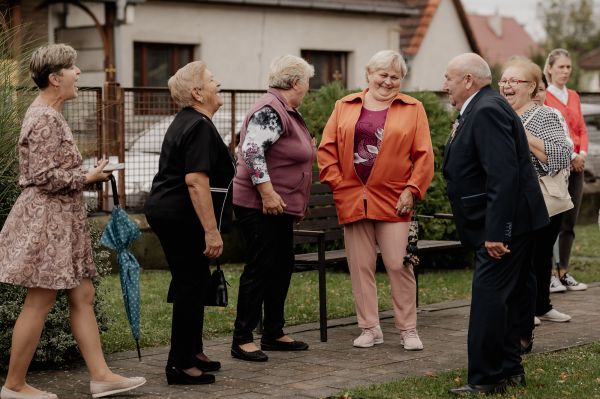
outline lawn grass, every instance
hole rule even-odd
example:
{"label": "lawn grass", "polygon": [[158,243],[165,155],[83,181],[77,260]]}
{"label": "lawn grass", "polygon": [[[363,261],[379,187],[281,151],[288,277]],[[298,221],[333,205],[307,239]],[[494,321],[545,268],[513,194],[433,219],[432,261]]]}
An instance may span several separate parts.
{"label": "lawn grass", "polygon": [[[505,395],[485,396],[494,398],[527,399],[543,399],[568,398],[585,399],[600,398],[600,343],[596,342],[592,344],[550,353],[527,355],[523,362],[525,368],[527,381],[527,387],[510,387]],[[466,383],[466,369],[453,371],[420,377],[412,377],[388,383],[350,390],[340,394],[338,398],[367,399],[400,399],[404,398],[417,399],[430,399],[455,397],[447,393],[448,389]]]}
{"label": "lawn grass", "polygon": [[[141,346],[146,347],[168,345],[170,333],[171,305],[166,303],[166,296],[171,275],[165,271],[146,271],[141,274]],[[421,305],[459,299],[470,298],[472,270],[446,270],[424,271],[419,274],[419,299]],[[102,334],[103,348],[110,353],[133,349],[134,345],[123,308],[118,275],[103,278],[99,291],[105,299],[107,316],[111,319],[109,330]],[[311,271],[292,274],[292,281],[286,303],[286,320],[288,325],[318,321],[318,273]],[[573,250],[572,271],[578,280],[585,282],[600,281],[600,274],[598,246],[600,235],[597,224],[576,227],[577,240]],[[230,305],[226,308],[206,307],[204,334],[207,338],[231,334],[236,310],[238,284],[243,265],[224,266],[226,277],[230,284],[229,291]],[[328,319],[350,316],[355,314],[350,279],[348,273],[337,271],[327,271],[327,282]],[[386,273],[377,273],[376,277],[378,288],[380,310],[391,309],[391,300],[388,280]]]}

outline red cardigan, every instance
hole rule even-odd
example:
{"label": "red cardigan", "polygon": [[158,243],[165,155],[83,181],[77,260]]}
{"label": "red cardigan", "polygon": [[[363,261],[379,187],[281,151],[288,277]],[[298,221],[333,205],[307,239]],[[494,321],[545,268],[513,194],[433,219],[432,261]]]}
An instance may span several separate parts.
{"label": "red cardigan", "polygon": [[564,118],[568,126],[570,135],[573,141],[575,153],[580,153],[581,151],[588,152],[588,134],[581,110],[580,97],[575,91],[568,89],[568,102],[566,106],[549,91],[547,92],[545,104],[560,111]]}

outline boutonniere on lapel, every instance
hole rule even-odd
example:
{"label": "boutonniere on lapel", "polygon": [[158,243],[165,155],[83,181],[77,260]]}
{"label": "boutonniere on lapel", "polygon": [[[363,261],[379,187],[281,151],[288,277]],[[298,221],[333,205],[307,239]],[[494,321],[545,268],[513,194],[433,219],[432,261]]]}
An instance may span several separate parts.
{"label": "boutonniere on lapel", "polygon": [[452,128],[449,137],[448,143],[451,143],[453,140],[460,123],[460,117],[461,116],[457,117],[452,126]]}

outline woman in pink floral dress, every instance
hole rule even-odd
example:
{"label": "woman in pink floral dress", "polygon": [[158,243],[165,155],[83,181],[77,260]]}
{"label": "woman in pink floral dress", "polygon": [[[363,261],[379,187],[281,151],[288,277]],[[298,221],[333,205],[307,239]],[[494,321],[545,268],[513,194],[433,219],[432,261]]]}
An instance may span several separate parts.
{"label": "woman in pink floral dress", "polygon": [[8,375],[0,393],[0,399],[54,399],[56,395],[36,389],[26,384],[26,373],[39,341],[46,316],[54,304],[58,289],[67,289],[72,330],[90,373],[90,391],[95,398],[132,389],[146,383],[143,377],[126,378],[110,372],[102,352],[96,318],[93,310],[94,288],[90,279],[97,274],[93,260],[82,190],[86,184],[107,180],[109,174],[102,171],[108,161],[103,160],[87,172],[81,169],[82,159],[66,121],[60,111],[64,102],[78,97],[76,83],[81,72],[75,64],[76,52],[72,47],[58,44],[39,48],[31,57],[30,74],[40,91],[25,115],[18,144],[20,172],[19,184],[24,188],[13,207],[0,233],[0,282],[28,287],[26,299],[13,331]]}

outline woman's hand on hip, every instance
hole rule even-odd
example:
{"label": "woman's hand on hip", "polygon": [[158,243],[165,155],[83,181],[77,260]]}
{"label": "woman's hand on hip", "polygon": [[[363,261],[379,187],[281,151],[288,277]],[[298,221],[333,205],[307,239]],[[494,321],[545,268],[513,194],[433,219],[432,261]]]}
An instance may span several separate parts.
{"label": "woman's hand on hip", "polygon": [[397,216],[401,216],[409,214],[413,209],[414,205],[414,201],[412,192],[406,187],[401,194],[396,205]]}
{"label": "woman's hand on hip", "polygon": [[219,257],[223,251],[223,242],[220,233],[217,229],[212,230],[205,232],[205,241],[206,247],[204,253],[205,256],[212,259]]}

